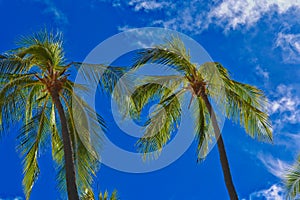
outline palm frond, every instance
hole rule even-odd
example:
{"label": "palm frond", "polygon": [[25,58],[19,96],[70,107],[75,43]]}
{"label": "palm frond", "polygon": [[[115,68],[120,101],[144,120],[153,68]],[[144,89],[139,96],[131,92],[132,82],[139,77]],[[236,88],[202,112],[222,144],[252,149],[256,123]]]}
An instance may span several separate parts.
{"label": "palm frond", "polygon": [[197,103],[192,104],[192,108],[195,120],[195,132],[197,139],[198,143],[197,144],[197,161],[201,161],[206,158],[207,155],[209,151],[210,145],[214,136],[214,131],[212,125],[211,118],[208,111],[202,98],[198,97],[199,98],[196,98]]}
{"label": "palm frond", "polygon": [[19,57],[18,55],[13,55],[7,54],[1,58],[0,59],[0,73],[2,73],[21,74],[28,71],[32,65],[32,57],[24,58]]}
{"label": "palm frond", "polygon": [[287,197],[291,199],[296,199],[295,197],[298,195],[300,195],[300,158],[299,158],[295,165],[291,168],[285,176],[285,184],[287,191]]}
{"label": "palm frond", "polygon": [[8,81],[4,83],[0,89],[0,123],[2,131],[4,130],[12,124],[16,122],[17,122],[24,117],[24,109],[26,104],[25,100],[27,95],[28,95],[28,90],[32,87],[33,87],[38,84],[36,80],[31,79],[31,75],[29,76],[24,75],[24,76],[19,77]]}
{"label": "palm frond", "polygon": [[179,100],[182,96],[185,90],[180,90],[160,100],[161,104],[152,112],[149,120],[145,124],[145,129],[143,137],[138,140],[137,144],[136,144],[140,152],[144,153],[144,160],[148,156],[159,156],[156,154],[146,154],[156,151],[160,153],[163,147],[170,139],[173,132],[179,125],[181,114],[181,109]]}
{"label": "palm frond", "polygon": [[133,65],[133,68],[137,68],[148,63],[153,63],[165,65],[172,67],[180,72],[182,72],[188,76],[195,74],[196,70],[196,67],[191,62],[189,53],[187,52],[183,42],[177,37],[172,37],[171,39],[167,41],[167,43],[162,45],[156,46],[152,48],[144,49],[138,52]]}
{"label": "palm frond", "polygon": [[226,103],[224,105],[226,109],[226,116],[236,122],[239,122],[241,126],[243,126],[249,135],[254,138],[272,140],[272,133],[271,124],[266,110],[268,102],[262,91],[257,88],[253,86],[235,81],[231,79],[227,71],[224,67],[217,63],[217,67],[220,73],[219,73],[224,83],[226,97],[225,98]]}
{"label": "palm frond", "polygon": [[[103,118],[96,113],[79,97],[71,91],[71,87],[69,87],[61,97],[68,111],[66,114],[70,132],[72,135],[72,139],[73,149],[76,150],[75,159],[75,166],[77,174],[77,179],[78,187],[82,193],[86,189],[91,189],[92,181],[93,176],[95,176],[98,169],[99,161],[99,157],[98,153],[101,146],[101,134],[99,134],[98,126],[99,122],[103,130],[106,129]],[[64,181],[63,176],[59,176],[58,183],[63,185]],[[74,115],[76,119],[80,119],[80,121],[75,121]],[[72,98],[67,98],[71,96],[69,95],[73,95]],[[74,113],[74,108],[77,110]]]}
{"label": "palm frond", "polygon": [[[119,200],[118,193],[117,195],[117,190],[114,190],[110,196],[109,198],[109,194],[107,190],[103,193],[101,191],[98,195],[98,200]],[[96,200],[95,194],[94,194],[92,190],[86,189],[84,193],[81,197],[80,199],[83,200]]]}
{"label": "palm frond", "polygon": [[62,33],[58,32],[55,34],[52,32],[49,33],[47,30],[44,30],[29,36],[24,36],[20,38],[17,44],[22,47],[9,52],[24,58],[22,57],[30,55],[34,58],[35,65],[39,66],[43,66],[47,64],[51,64],[53,66],[62,66],[65,60],[63,50]]}
{"label": "palm frond", "polygon": [[43,108],[39,111],[37,115],[33,117],[31,121],[27,124],[25,124],[19,137],[21,142],[18,148],[20,150],[21,154],[24,158],[23,162],[24,168],[24,174],[23,183],[26,196],[26,199],[29,199],[33,185],[37,179],[39,172],[39,168],[37,159],[45,143],[46,143],[47,133],[49,130],[49,125],[50,125],[47,121],[47,115],[48,117],[47,109],[47,105],[48,101],[45,101]]}

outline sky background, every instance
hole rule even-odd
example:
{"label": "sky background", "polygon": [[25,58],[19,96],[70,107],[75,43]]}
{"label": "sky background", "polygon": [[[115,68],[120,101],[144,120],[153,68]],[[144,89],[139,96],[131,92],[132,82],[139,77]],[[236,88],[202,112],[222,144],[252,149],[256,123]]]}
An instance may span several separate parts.
{"label": "sky background", "polygon": [[[234,79],[254,85],[262,89],[270,100],[269,113],[271,117],[274,131],[274,144],[263,143],[253,140],[237,125],[227,120],[223,129],[223,135],[235,186],[241,199],[262,199],[279,200],[284,198],[284,190],[281,179],[286,168],[294,162],[300,149],[300,86],[299,82],[300,72],[300,1],[260,0],[214,0],[210,2],[193,0],[189,1],[121,0],[54,1],[46,0],[0,0],[1,13],[0,52],[15,48],[15,41],[22,35],[28,35],[44,28],[63,31],[64,36],[66,56],[69,61],[82,61],[95,46],[109,37],[128,29],[149,26],[169,28],[187,34],[202,45],[214,60],[220,62],[229,69]],[[132,174],[117,171],[102,165],[95,183],[95,190],[100,191],[117,189],[122,200],[139,200],[162,199],[171,200],[228,199],[220,164],[217,149],[213,149],[204,162],[197,164],[195,143],[180,159],[162,170],[144,174]],[[18,127],[15,127],[0,140],[0,200],[24,200],[22,188],[22,166],[20,157],[15,148],[17,144]],[[62,199],[55,185],[55,171],[49,152],[40,157],[41,174],[32,191],[31,200],[45,200]],[[109,125],[110,134],[118,133],[119,129]],[[109,116],[109,110],[103,106],[102,114]]]}

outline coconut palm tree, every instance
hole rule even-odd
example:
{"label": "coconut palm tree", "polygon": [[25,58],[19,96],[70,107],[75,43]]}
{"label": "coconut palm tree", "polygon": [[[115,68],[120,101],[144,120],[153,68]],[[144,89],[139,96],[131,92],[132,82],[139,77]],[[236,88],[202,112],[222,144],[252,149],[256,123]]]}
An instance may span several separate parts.
{"label": "coconut palm tree", "polygon": [[296,199],[295,197],[298,195],[300,195],[300,155],[297,161],[293,167],[289,170],[285,177],[285,185],[287,190],[287,194],[288,198],[292,199]]}
{"label": "coconut palm tree", "polygon": [[141,114],[142,109],[154,98],[159,98],[159,106],[150,114],[151,118],[146,122],[144,136],[138,141],[137,145],[140,151],[146,156],[148,152],[157,151],[161,151],[163,147],[170,139],[174,128],[178,126],[181,115],[180,101],[185,93],[189,92],[192,96],[189,107],[190,107],[193,101],[197,101],[198,106],[194,111],[198,118],[195,131],[198,139],[198,159],[201,160],[207,153],[210,139],[214,136],[217,140],[217,144],[224,177],[228,192],[231,199],[239,199],[233,183],[223,140],[218,123],[218,118],[211,100],[213,99],[218,108],[221,108],[226,117],[240,123],[245,129],[248,134],[253,138],[272,140],[271,126],[265,111],[267,101],[261,90],[253,86],[238,82],[230,78],[228,71],[219,63],[215,62],[206,63],[200,66],[191,62],[191,58],[182,41],[176,37],[172,37],[166,44],[160,45],[154,47],[141,50],[137,55],[135,64],[132,67],[136,69],[148,63],[162,64],[173,68],[180,72],[180,75],[158,76],[147,79],[145,84],[138,88],[131,97],[132,101],[131,107],[136,109],[131,110],[131,115],[138,118]]}
{"label": "coconut palm tree", "polygon": [[[95,114],[80,96],[74,93],[74,88],[84,92],[88,89],[85,86],[76,84],[69,79],[71,69],[76,69],[83,63],[66,63],[64,53],[61,33],[47,33],[47,31],[42,31],[31,36],[21,37],[18,48],[10,51],[1,56],[0,61],[0,115],[1,133],[7,132],[6,129],[19,122],[23,124],[19,135],[20,143],[18,147],[23,157],[24,175],[23,183],[26,199],[29,199],[32,188],[39,175],[38,157],[43,153],[45,148],[51,143],[52,155],[57,167],[57,176],[58,186],[60,190],[66,190],[70,200],[79,200],[79,194],[86,188],[91,188],[92,179],[97,170],[98,162],[98,156],[94,148],[98,141],[97,130],[90,130],[87,121],[99,124],[105,130],[105,125],[101,116]],[[96,66],[106,72],[108,68],[103,65]],[[81,126],[79,132],[76,126]],[[72,109],[72,106],[76,106],[76,109]]]}
{"label": "coconut palm tree", "polygon": [[[114,190],[111,195],[110,198],[108,193],[107,189],[104,193],[104,195],[101,191],[98,195],[98,200],[119,200],[118,193],[117,195],[117,190]],[[87,190],[83,196],[82,195],[81,200],[96,200],[96,198],[94,194],[91,190]]]}

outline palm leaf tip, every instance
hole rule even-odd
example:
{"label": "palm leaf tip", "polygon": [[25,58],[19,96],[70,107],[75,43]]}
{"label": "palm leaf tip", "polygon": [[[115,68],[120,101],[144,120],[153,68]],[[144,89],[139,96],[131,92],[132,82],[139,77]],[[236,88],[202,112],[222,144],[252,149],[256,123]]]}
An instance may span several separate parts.
{"label": "palm leaf tip", "polygon": [[300,160],[299,158],[295,165],[290,168],[284,178],[285,178],[285,185],[287,192],[287,198],[294,199],[295,199],[300,196]]}

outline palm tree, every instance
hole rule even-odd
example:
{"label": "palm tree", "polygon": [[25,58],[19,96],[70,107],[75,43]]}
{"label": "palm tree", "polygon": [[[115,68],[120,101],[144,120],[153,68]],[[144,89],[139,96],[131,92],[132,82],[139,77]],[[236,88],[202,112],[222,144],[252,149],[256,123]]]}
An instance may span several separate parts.
{"label": "palm tree", "polygon": [[[5,132],[11,125],[20,122],[23,124],[19,137],[20,141],[18,148],[23,156],[24,174],[23,182],[26,199],[29,199],[32,188],[40,172],[38,162],[38,158],[51,141],[52,156],[56,164],[58,186],[60,190],[67,190],[69,200],[79,200],[79,195],[86,188],[91,188],[92,180],[97,170],[98,164],[98,156],[94,148],[98,141],[90,141],[93,134],[93,140],[97,139],[97,130],[90,130],[84,121],[89,120],[101,125],[104,130],[105,125],[101,116],[95,114],[79,95],[75,94],[73,89],[76,88],[82,91],[87,91],[85,86],[76,84],[69,79],[69,74],[72,67],[78,68],[82,63],[78,63],[72,62],[67,64],[65,60],[61,33],[47,33],[47,31],[43,31],[27,37],[22,37],[18,44],[20,47],[10,51],[0,57],[0,74],[1,78],[0,89],[0,123],[2,128],[1,132]],[[102,65],[96,66],[106,72],[108,68]],[[74,124],[82,126],[79,133]],[[75,105],[76,109],[71,108]],[[76,119],[82,119],[77,122]]]}
{"label": "palm tree", "polygon": [[[240,123],[245,129],[248,134],[253,138],[272,140],[271,126],[267,114],[263,111],[266,107],[267,101],[261,90],[253,86],[235,81],[231,79],[228,72],[221,64],[216,62],[206,63],[200,66],[191,62],[190,56],[183,43],[178,37],[172,37],[166,44],[160,45],[150,48],[141,50],[138,54],[133,68],[136,69],[147,63],[153,63],[167,65],[180,72],[180,75],[164,76],[159,76],[153,77],[135,91],[131,97],[132,101],[131,107],[135,109],[130,113],[136,117],[140,117],[142,108],[154,98],[159,96],[159,102],[161,106],[151,113],[151,118],[146,122],[144,136],[138,141],[137,145],[140,151],[146,156],[146,153],[158,150],[161,151],[164,145],[170,140],[174,127],[178,127],[181,114],[180,103],[179,101],[185,92],[190,92],[192,96],[190,103],[195,99],[199,105],[195,110],[195,114],[199,116],[195,130],[198,141],[198,159],[205,157],[207,153],[209,140],[214,136],[217,140],[217,144],[224,177],[228,192],[231,199],[239,199],[233,183],[223,140],[218,123],[216,114],[211,102],[210,98],[215,100],[216,104],[223,109],[226,117]],[[156,83],[164,83],[161,85]]]}
{"label": "palm tree", "polygon": [[[110,198],[108,192],[107,189],[104,193],[103,195],[101,191],[98,195],[98,200],[119,200],[118,193],[117,195],[117,190],[114,190],[111,195]],[[91,190],[86,190],[86,191],[82,197],[81,196],[81,200],[96,200],[96,198],[94,194]]]}
{"label": "palm tree", "polygon": [[295,164],[288,172],[285,176],[285,185],[287,190],[287,194],[288,198],[292,199],[296,199],[295,197],[300,194],[300,157],[299,155],[298,160]]}

